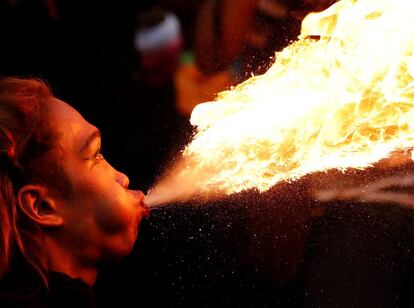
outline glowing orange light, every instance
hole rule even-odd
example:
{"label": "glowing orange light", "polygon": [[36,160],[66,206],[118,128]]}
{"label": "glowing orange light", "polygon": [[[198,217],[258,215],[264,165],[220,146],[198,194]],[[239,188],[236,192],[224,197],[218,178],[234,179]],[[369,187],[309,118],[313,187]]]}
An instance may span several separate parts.
{"label": "glowing orange light", "polygon": [[197,192],[202,193],[221,192],[229,194],[252,188],[265,191],[281,181],[295,180],[309,173],[331,169],[364,168],[388,156],[395,150],[411,148],[414,144],[414,32],[414,1],[398,0],[341,0],[322,13],[311,13],[303,20],[301,37],[297,41],[276,55],[274,64],[265,74],[253,77],[231,90],[220,93],[216,101],[199,105],[192,113],[191,122],[197,129],[196,135],[183,151],[181,162],[155,188],[148,197],[148,203],[157,203],[186,198]]}

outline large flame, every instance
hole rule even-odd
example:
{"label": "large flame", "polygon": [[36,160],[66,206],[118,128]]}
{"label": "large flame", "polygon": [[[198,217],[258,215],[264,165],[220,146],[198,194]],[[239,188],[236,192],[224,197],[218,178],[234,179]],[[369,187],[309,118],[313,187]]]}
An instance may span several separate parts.
{"label": "large flame", "polygon": [[198,128],[194,138],[183,151],[182,159],[152,191],[147,200],[151,204],[182,199],[197,193],[221,192],[229,194],[253,188],[264,192],[279,182],[297,179],[309,173],[331,169],[364,168],[388,156],[395,150],[411,148],[414,144],[414,22],[414,1],[400,0],[341,0],[325,11],[308,15],[303,21],[301,35],[297,41],[276,55],[274,63],[265,74],[253,77],[232,89],[219,94],[216,101],[199,105],[192,113],[191,123]]}

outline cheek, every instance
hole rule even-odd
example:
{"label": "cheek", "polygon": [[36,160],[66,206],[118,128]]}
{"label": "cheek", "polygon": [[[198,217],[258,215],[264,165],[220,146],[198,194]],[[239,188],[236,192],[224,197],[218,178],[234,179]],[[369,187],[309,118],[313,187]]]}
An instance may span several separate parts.
{"label": "cheek", "polygon": [[75,200],[84,205],[84,209],[85,215],[91,216],[94,226],[98,233],[105,235],[116,235],[130,229],[135,222],[137,214],[136,213],[137,209],[132,200],[122,187],[114,180],[114,173],[110,166],[104,163],[86,172],[82,172],[83,176],[76,178],[75,193]]}
{"label": "cheek", "polygon": [[135,220],[136,213],[131,207],[127,206],[128,204],[121,198],[116,198],[108,196],[108,198],[103,198],[99,200],[98,204],[96,204],[96,222],[100,229],[106,232],[112,234],[121,232],[130,228],[134,224]]}

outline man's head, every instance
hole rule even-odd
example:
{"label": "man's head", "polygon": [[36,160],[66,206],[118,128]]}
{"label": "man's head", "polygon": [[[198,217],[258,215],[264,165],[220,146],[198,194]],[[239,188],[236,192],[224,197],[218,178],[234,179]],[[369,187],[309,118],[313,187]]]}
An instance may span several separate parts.
{"label": "man's head", "polygon": [[[4,254],[0,259],[2,263],[0,269],[4,272],[9,262],[13,244],[17,246],[20,251],[39,272],[46,272],[52,258],[54,263],[67,263],[69,259],[84,265],[94,266],[101,261],[108,259],[116,259],[129,253],[137,236],[138,224],[147,211],[143,207],[143,192],[128,190],[128,178],[116,170],[105,160],[100,152],[101,140],[99,130],[83,118],[76,110],[53,96],[49,88],[42,81],[8,78],[0,80],[0,188],[0,243]],[[37,247],[35,252],[28,247]]]}

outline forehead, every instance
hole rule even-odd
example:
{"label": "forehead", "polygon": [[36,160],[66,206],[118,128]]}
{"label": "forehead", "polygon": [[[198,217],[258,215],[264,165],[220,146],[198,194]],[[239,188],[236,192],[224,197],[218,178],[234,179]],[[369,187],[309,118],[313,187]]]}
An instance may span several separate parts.
{"label": "forehead", "polygon": [[92,131],[96,130],[96,128],[82,117],[81,114],[68,104],[60,100],[53,98],[50,107],[50,125],[53,130],[57,133],[59,141],[63,146],[71,148],[78,147],[80,142],[88,137]]}

